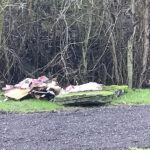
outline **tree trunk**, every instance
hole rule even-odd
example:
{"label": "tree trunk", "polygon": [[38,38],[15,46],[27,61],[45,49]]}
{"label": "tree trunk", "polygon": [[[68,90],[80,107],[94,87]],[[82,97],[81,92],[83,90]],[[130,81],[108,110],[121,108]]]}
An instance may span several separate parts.
{"label": "tree trunk", "polygon": [[82,48],[82,53],[83,67],[83,74],[85,82],[87,79],[87,64],[88,66],[87,57],[88,45],[91,31],[92,25],[92,8],[90,8],[87,10],[88,18],[88,23],[87,27],[88,25],[86,36],[85,34],[85,39],[84,44]]}
{"label": "tree trunk", "polygon": [[[133,32],[129,40],[128,41],[128,46],[127,59],[127,63],[128,77],[128,84],[129,88],[132,88],[133,86],[133,52],[134,38],[136,31],[136,24],[133,29]],[[132,24],[134,24],[135,9],[135,0],[131,0],[131,5],[132,11],[131,9],[132,13]]]}
{"label": "tree trunk", "polygon": [[6,72],[4,76],[7,75],[8,79],[10,78],[10,64],[8,56],[8,53],[6,45],[6,39],[4,33],[4,11],[7,6],[3,6],[3,3],[0,4],[1,5],[0,12],[0,53],[1,57],[0,55],[1,58],[2,54],[4,54],[6,69]]}
{"label": "tree trunk", "polygon": [[132,88],[133,84],[133,51],[132,53],[133,45],[133,37],[132,35],[128,42],[128,46],[127,61],[128,75],[128,84],[129,88]]}
{"label": "tree trunk", "polygon": [[109,35],[111,36],[110,41],[111,39],[112,47],[112,51],[111,51],[113,59],[113,63],[115,71],[115,78],[118,85],[119,83],[119,79],[118,66],[118,62],[116,53],[115,44],[115,40],[113,34]]}
{"label": "tree trunk", "polygon": [[144,13],[144,38],[143,42],[144,40],[144,46],[143,44],[144,48],[142,62],[142,69],[140,77],[140,81],[138,86],[139,88],[143,86],[142,85],[145,79],[146,75],[145,76],[147,64],[148,55],[149,47],[149,18],[148,5],[148,1],[146,0],[146,5],[144,9],[145,10]]}

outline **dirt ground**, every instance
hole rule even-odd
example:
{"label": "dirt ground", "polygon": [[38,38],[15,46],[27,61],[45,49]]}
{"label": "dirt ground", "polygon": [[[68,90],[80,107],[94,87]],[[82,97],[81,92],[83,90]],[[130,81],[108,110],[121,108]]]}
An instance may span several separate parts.
{"label": "dirt ground", "polygon": [[115,150],[124,148],[135,147],[141,147],[145,148],[150,147],[150,106],[125,106],[123,107],[106,107],[87,109],[83,109],[76,111],[55,112],[26,114],[23,115],[19,114],[0,114],[0,150],[99,150]]}

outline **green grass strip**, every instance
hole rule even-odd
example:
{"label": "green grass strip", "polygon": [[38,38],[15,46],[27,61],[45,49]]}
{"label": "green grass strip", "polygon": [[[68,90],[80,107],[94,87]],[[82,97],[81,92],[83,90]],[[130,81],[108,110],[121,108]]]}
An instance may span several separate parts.
{"label": "green grass strip", "polygon": [[39,112],[46,111],[54,111],[58,109],[64,109],[64,106],[56,104],[56,103],[49,101],[45,100],[31,99],[22,100],[22,101],[9,100],[5,102],[2,102],[2,101],[4,98],[0,96],[0,111],[4,111],[21,112],[25,112],[23,113],[32,112],[37,112],[41,111]]}
{"label": "green grass strip", "polygon": [[127,150],[150,150],[150,148],[130,148]]}
{"label": "green grass strip", "polygon": [[126,93],[124,93],[121,97],[116,99],[112,101],[112,104],[125,104],[129,105],[136,104],[150,104],[150,89],[142,89],[130,90],[128,89]]}

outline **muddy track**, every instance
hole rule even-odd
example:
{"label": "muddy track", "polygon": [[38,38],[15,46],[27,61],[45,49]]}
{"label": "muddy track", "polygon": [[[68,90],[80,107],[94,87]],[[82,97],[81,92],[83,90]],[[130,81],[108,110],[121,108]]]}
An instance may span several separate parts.
{"label": "muddy track", "polygon": [[99,108],[93,109],[85,109],[77,111],[72,111],[53,113],[43,113],[27,114],[23,115],[19,114],[0,114],[0,150],[96,150],[100,149],[107,150],[115,150],[124,148],[135,147],[150,147],[150,106],[126,106],[124,107]]}

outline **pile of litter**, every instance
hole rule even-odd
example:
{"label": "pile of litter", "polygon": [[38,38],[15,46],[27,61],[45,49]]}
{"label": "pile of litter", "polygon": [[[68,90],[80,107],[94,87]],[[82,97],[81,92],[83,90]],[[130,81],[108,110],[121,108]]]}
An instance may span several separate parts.
{"label": "pile of litter", "polygon": [[5,85],[7,86],[1,89],[5,92],[3,92],[3,96],[7,99],[21,100],[22,99],[29,98],[44,99],[51,100],[55,98],[55,96],[62,94],[67,94],[73,92],[73,93],[78,92],[98,91],[100,91],[102,90],[102,84],[99,84],[95,82],[90,82],[85,84],[79,85],[70,85],[64,89],[59,86],[57,80],[57,78],[54,78],[50,80],[45,76],[42,76],[37,79],[27,78],[15,85]]}
{"label": "pile of litter", "polygon": [[26,98],[28,98],[45,99],[51,100],[52,99],[61,92],[61,87],[58,85],[57,78],[52,78],[54,79],[50,80],[45,76],[42,76],[37,79],[27,78],[15,85],[5,85],[7,86],[1,89],[4,91],[3,96],[6,98],[12,99],[19,100]]}
{"label": "pile of litter", "polygon": [[61,94],[74,93],[79,92],[94,91],[102,91],[102,84],[99,84],[95,82],[90,82],[85,84],[79,85],[75,85],[77,86],[71,85],[70,85],[64,89],[62,89]]}

